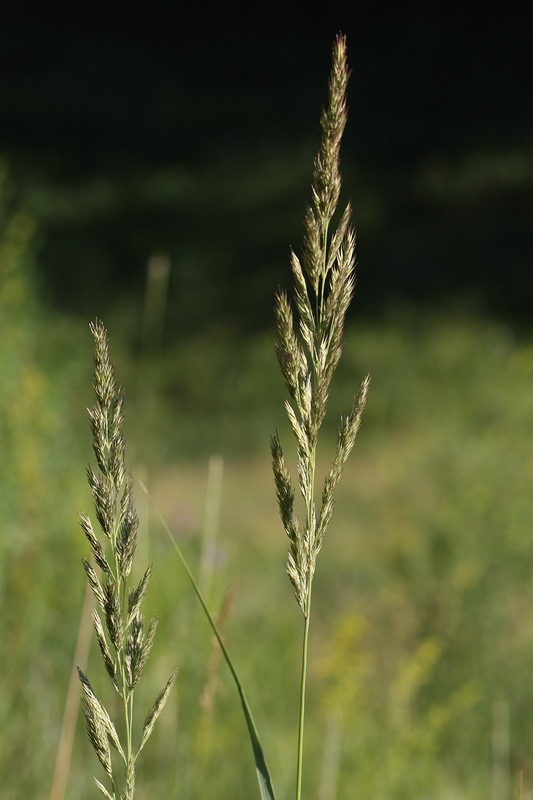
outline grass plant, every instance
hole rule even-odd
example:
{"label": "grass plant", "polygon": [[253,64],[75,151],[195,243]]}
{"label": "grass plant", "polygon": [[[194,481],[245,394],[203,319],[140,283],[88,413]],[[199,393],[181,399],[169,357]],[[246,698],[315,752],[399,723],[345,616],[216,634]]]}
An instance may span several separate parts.
{"label": "grass plant", "polygon": [[[148,567],[139,582],[134,586],[130,578],[136,546],[139,521],[132,500],[133,478],[126,471],[123,432],[123,392],[116,384],[113,367],[110,360],[107,334],[101,322],[97,321],[90,326],[95,344],[94,356],[95,366],[94,378],[95,404],[89,411],[94,453],[99,469],[98,475],[89,467],[87,475],[95,506],[95,513],[103,535],[104,547],[96,535],[89,517],[84,514],[80,515],[81,526],[90,544],[94,562],[104,576],[102,583],[92,564],[85,558],[83,563],[89,585],[105,621],[105,628],[98,610],[93,611],[93,623],[104,666],[121,701],[123,717],[121,735],[103,704],[97,697],[86,674],[79,667],[84,713],[89,739],[107,776],[109,789],[95,777],[96,786],[108,800],[133,800],[135,789],[135,767],[138,756],[145,745],[165,704],[176,675],[172,674],[147,715],[139,738],[134,741],[134,704],[135,690],[153,645],[158,619],[153,616],[145,633],[141,607],[152,575],[152,566]],[[111,751],[112,746],[118,755],[123,767],[118,774]]]}
{"label": "grass plant", "polygon": [[301,799],[307,666],[313,580],[319,551],[333,511],[335,490],[345,463],[354,445],[369,388],[370,376],[364,379],[348,415],[341,419],[336,452],[323,486],[320,506],[317,510],[315,473],[319,432],[325,416],[331,379],[340,359],[346,313],[352,298],[355,282],[355,236],[351,223],[351,205],[346,206],[336,229],[331,230],[341,191],[340,146],[347,118],[346,96],[348,79],[345,37],[338,35],[333,50],[333,65],[329,85],[329,102],[321,117],[322,139],[313,174],[312,199],[305,218],[305,236],[302,262],[293,251],[291,256],[296,312],[294,312],[287,294],[281,289],[276,298],[277,335],[277,356],[290,398],[286,403],[288,419],[297,442],[297,460],[298,482],[304,505],[304,521],[300,522],[294,510],[295,490],[286,464],[278,433],[274,434],[271,441],[272,462],[281,519],[290,543],[287,564],[287,572],[304,619],[296,775],[296,800]]}

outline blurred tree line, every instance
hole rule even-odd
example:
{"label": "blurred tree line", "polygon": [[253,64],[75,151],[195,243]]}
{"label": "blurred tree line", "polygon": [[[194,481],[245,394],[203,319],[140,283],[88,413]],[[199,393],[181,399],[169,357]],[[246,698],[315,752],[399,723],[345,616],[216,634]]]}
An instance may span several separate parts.
{"label": "blurred tree line", "polygon": [[97,25],[9,20],[0,28],[0,156],[8,165],[19,199],[39,231],[39,282],[49,305],[89,317],[118,306],[143,303],[147,260],[156,252],[167,253],[172,265],[169,288],[170,334],[187,330],[261,327],[271,322],[273,293],[277,283],[286,281],[289,244],[299,247],[333,38],[339,27],[347,34],[351,68],[350,117],[343,150],[344,195],[353,199],[360,265],[358,314],[401,303],[465,303],[476,309],[517,316],[528,313],[533,296],[529,274],[533,235],[533,107],[530,101],[531,35],[527,24],[494,18],[471,27],[447,24],[417,10],[372,22],[346,16],[290,31],[280,23],[274,33],[258,24],[244,32],[211,19],[196,28],[156,13],[145,20],[130,13],[118,26],[101,19]]}

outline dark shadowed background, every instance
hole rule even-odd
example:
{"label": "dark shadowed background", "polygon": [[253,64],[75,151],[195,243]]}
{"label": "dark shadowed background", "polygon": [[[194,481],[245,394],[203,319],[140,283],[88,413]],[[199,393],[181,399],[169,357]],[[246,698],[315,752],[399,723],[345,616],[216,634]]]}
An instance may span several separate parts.
{"label": "dark shadowed background", "polygon": [[324,99],[331,41],[339,26],[347,33],[351,68],[350,119],[342,151],[346,195],[352,197],[359,240],[360,285],[359,314],[402,301],[425,303],[464,302],[503,314],[528,316],[533,290],[531,281],[533,152],[531,142],[533,115],[530,80],[531,38],[528,24],[495,19],[461,27],[417,11],[377,21],[326,18],[322,27],[303,24],[300,30],[257,25],[241,31],[232,20],[204,20],[195,25],[168,14],[130,14],[119,22],[13,22],[0,29],[0,149],[22,202],[39,227],[39,277],[49,304],[85,315],[105,311],[110,303],[138,301],[144,290],[147,259],[156,251],[168,253],[172,266],[168,335],[209,324],[258,327],[270,323],[272,290],[285,277],[288,245],[298,246],[312,163],[318,140],[318,113]]}

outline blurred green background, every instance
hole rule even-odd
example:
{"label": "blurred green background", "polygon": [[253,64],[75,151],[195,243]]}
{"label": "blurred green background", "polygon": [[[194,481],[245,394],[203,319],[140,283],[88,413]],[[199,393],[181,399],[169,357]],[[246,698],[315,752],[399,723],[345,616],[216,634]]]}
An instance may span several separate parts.
{"label": "blurred green background", "polygon": [[[462,29],[419,12],[377,21],[323,17],[319,26],[238,29],[232,19],[189,26],[157,8],[148,16],[130,12],[119,24],[9,18],[0,30],[0,516],[2,535],[0,554],[0,766],[2,798],[50,798],[53,772],[84,594],[82,556],[87,553],[75,512],[92,510],[83,472],[92,455],[85,409],[92,401],[89,320],[101,315],[109,330],[118,379],[126,387],[128,460],[136,475],[147,483],[218,610],[260,727],[280,800],[292,797],[301,619],[284,572],[286,542],[277,514],[269,462],[268,435],[279,427],[287,450],[291,442],[283,412],[284,392],[273,349],[273,296],[278,284],[289,286],[288,249],[300,245],[333,37],[340,27],[347,35],[351,68],[350,117],[343,148],[344,197],[352,197],[358,237],[358,285],[324,432],[320,469],[325,471],[338,422],[367,370],[373,373],[372,391],[358,443],[341,482],[335,516],[319,562],[311,650],[305,793],[310,800],[378,799],[510,800],[533,790],[533,580],[533,436],[530,254],[533,236],[533,108],[530,101],[531,38],[527,24],[499,19]],[[175,692],[139,765],[139,799],[162,796],[194,799],[256,796],[254,770],[234,691],[164,534],[139,491],[138,506],[142,521],[139,568],[153,559],[156,571],[147,603],[161,618],[158,642],[142,683],[139,719],[176,664],[181,668]],[[66,797],[94,798],[91,775],[100,769],[78,721]],[[103,697],[111,697],[93,647],[88,672]]]}

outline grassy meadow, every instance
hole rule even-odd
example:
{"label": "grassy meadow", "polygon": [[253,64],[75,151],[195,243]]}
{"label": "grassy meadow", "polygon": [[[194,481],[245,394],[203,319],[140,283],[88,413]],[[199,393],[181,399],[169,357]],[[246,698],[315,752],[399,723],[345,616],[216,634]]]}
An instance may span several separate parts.
{"label": "grassy meadow", "polygon": [[[82,673],[87,729],[109,780],[103,796],[118,797],[109,743],[127,742],[123,799],[250,800],[259,796],[250,743],[232,678],[159,516],[163,515],[197,579],[237,667],[259,730],[278,800],[527,800],[533,798],[533,329],[491,314],[467,282],[454,298],[437,304],[439,281],[454,283],[435,261],[433,275],[419,254],[417,269],[434,291],[415,304],[393,300],[398,282],[374,309],[358,315],[357,296],[345,329],[342,358],[333,378],[324,425],[320,423],[352,288],[353,246],[349,209],[337,213],[340,234],[330,228],[340,191],[338,148],[346,119],[344,41],[340,35],[334,48],[329,108],[322,117],[301,268],[292,261],[300,339],[282,291],[276,296],[279,364],[275,352],[275,325],[257,311],[268,264],[279,259],[266,247],[259,272],[250,277],[225,248],[219,264],[218,239],[200,212],[200,201],[193,211],[209,254],[164,256],[152,244],[144,299],[139,290],[139,277],[118,297],[117,283],[107,285],[105,259],[92,271],[83,267],[78,297],[76,259],[68,272],[63,252],[64,297],[44,277],[38,226],[22,211],[0,161],[0,797],[7,800],[89,800],[98,795],[91,776],[104,777],[86,735],[76,665],[90,676],[95,695]],[[94,513],[109,541],[100,561],[104,591],[88,562],[83,565],[104,616],[113,652],[105,662],[117,692],[114,694],[102,665],[90,619],[93,605],[81,560],[91,555],[77,513]],[[82,309],[92,291],[107,311],[105,321],[118,382],[125,388],[126,463],[136,479],[131,488],[124,472],[120,399],[111,380],[104,334],[98,323],[90,329],[101,339],[93,394],[93,342]],[[340,462],[352,446],[358,423],[356,407],[344,421],[337,445],[338,421],[369,371],[373,380],[355,447],[334,495],[336,506],[317,569],[307,663],[311,581]],[[177,678],[150,740],[136,763],[133,735],[177,666]],[[160,625],[142,682],[141,600],[147,618],[158,614]],[[291,492],[276,430],[306,502],[295,502],[302,523],[295,524]],[[297,749],[303,729],[300,665],[308,671],[303,783]],[[135,515],[127,504],[131,491],[141,524],[131,584],[128,584]],[[291,424],[299,437],[298,457],[283,404],[286,396],[280,365],[294,406]],[[147,595],[127,592],[153,563],[153,577]],[[73,229],[71,243],[88,264],[94,254]],[[314,487],[327,479],[317,523]],[[396,202],[417,218],[398,185]],[[99,478],[86,466],[94,466],[88,408]],[[267,180],[257,182],[258,194],[270,192]],[[264,216],[254,210],[255,226],[264,226]],[[279,272],[272,276],[272,310]]]}
{"label": "grassy meadow", "polygon": [[[323,550],[315,588],[315,626],[311,634],[304,796],[324,800],[359,797],[507,800],[533,787],[531,760],[533,690],[532,547],[533,486],[532,336],[505,324],[463,312],[411,309],[349,324],[344,354],[334,382],[318,470],[324,473],[333,445],[336,421],[366,370],[372,371],[373,384],[357,445],[339,487],[336,511]],[[184,341],[140,358],[130,326],[121,319],[108,321],[114,364],[126,391],[127,462],[147,485],[206,590],[246,686],[280,799],[292,796],[301,622],[284,569],[286,540],[278,517],[268,451],[269,434],[277,426],[288,437],[282,406],[284,394],[269,332],[243,340],[224,338]],[[75,513],[92,510],[84,470],[92,457],[85,409],[91,402],[92,343],[86,325],[71,317],[48,317],[34,295],[23,217],[4,232],[0,365],[3,378],[0,390],[3,449],[0,484],[2,627],[0,683],[0,767],[4,797],[48,798],[84,595],[82,560],[87,550]],[[160,616],[160,628],[137,707],[147,707],[176,664],[180,668],[174,691],[138,766],[138,797],[255,797],[257,790],[249,745],[233,687],[173,551],[142,491],[134,489],[141,521],[138,570],[152,560],[155,573],[146,605]],[[95,797],[91,776],[100,769],[78,719],[66,797]],[[88,660],[96,689],[107,688],[94,643]]]}

